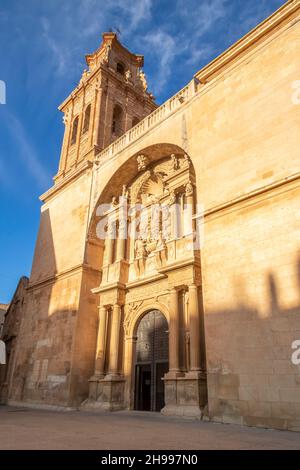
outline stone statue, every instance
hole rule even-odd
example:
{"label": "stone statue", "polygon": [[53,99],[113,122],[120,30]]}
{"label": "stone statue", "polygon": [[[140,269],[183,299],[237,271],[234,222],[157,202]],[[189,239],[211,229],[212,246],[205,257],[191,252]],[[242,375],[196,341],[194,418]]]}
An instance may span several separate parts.
{"label": "stone statue", "polygon": [[116,196],[113,196],[112,198],[111,205],[114,207],[118,205],[118,200]]}
{"label": "stone statue", "polygon": [[164,184],[164,193],[163,191],[164,196],[168,196],[170,195],[170,191],[168,185]]}
{"label": "stone statue", "polygon": [[132,75],[131,71],[128,69],[125,73],[125,78],[127,82],[131,81]]}
{"label": "stone statue", "polygon": [[173,166],[173,169],[176,170],[179,168],[179,164],[178,159],[175,154],[172,154],[171,157],[172,162]]}
{"label": "stone statue", "polygon": [[142,258],[146,256],[147,254],[145,246],[145,241],[141,238],[137,238],[135,242],[135,257],[138,258]]}
{"label": "stone statue", "polygon": [[145,72],[141,70],[139,73],[139,76],[143,86],[144,91],[147,91],[148,87]]}
{"label": "stone statue", "polygon": [[106,43],[104,48],[103,63],[104,61],[107,65],[108,64],[110,55],[111,47],[111,45],[107,43],[107,45]]}
{"label": "stone statue", "polygon": [[186,185],[185,188],[185,192],[186,196],[192,196],[194,191],[193,185],[192,184],[190,180]]}
{"label": "stone statue", "polygon": [[175,203],[176,201],[176,195],[174,190],[172,190],[170,194],[169,205],[171,205]]}
{"label": "stone statue", "polygon": [[122,190],[122,198],[123,198],[127,199],[129,194],[128,191],[127,186],[125,185],[123,185]]}
{"label": "stone statue", "polygon": [[149,158],[144,155],[140,155],[138,156],[137,157],[138,171],[144,171],[149,163]]}
{"label": "stone statue", "polygon": [[184,154],[184,163],[187,164],[188,167],[190,167],[191,163],[189,156],[186,154]]}
{"label": "stone statue", "polygon": [[165,240],[163,238],[163,233],[161,229],[159,232],[157,244],[157,247],[156,248],[160,250],[165,248],[166,246]]}
{"label": "stone statue", "polygon": [[69,120],[69,115],[67,111],[63,116],[63,124],[66,125],[67,125],[67,124]]}
{"label": "stone statue", "polygon": [[153,204],[157,204],[159,200],[159,199],[156,195],[152,194],[147,194],[147,203]]}

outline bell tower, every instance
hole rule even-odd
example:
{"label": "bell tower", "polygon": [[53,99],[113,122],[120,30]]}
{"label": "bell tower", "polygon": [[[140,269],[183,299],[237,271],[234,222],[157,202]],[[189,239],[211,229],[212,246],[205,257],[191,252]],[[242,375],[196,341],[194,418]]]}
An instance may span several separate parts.
{"label": "bell tower", "polygon": [[58,173],[55,178],[56,182],[62,179],[84,161],[93,161],[98,153],[157,108],[152,94],[148,91],[146,78],[142,69],[145,58],[141,55],[135,55],[125,48],[119,41],[116,32],[103,33],[103,40],[101,46],[93,53],[86,56],[87,69],[85,69],[78,85],[62,104],[59,108],[64,114],[63,121],[65,125],[65,130]]}

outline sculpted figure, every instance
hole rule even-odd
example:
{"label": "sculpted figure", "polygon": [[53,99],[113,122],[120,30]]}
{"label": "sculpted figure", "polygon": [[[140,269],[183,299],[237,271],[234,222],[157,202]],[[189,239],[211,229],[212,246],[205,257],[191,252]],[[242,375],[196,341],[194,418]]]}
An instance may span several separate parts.
{"label": "sculpted figure", "polygon": [[157,243],[157,249],[164,249],[166,245],[165,242],[165,240],[163,238],[163,233],[160,229]]}
{"label": "sculpted figure", "polygon": [[192,183],[190,181],[186,184],[185,191],[186,196],[190,196],[193,195],[194,190],[193,187]]}
{"label": "sculpted figure", "polygon": [[188,165],[189,167],[191,163],[189,156],[186,154],[184,154],[184,163]]}
{"label": "sculpted figure", "polygon": [[173,165],[173,169],[176,170],[179,168],[179,164],[178,159],[174,153],[173,155],[172,153],[171,158]]}
{"label": "sculpted figure", "polygon": [[138,258],[142,258],[146,256],[147,255],[145,247],[145,241],[141,238],[137,238],[135,242],[135,257]]}
{"label": "sculpted figure", "polygon": [[110,53],[111,49],[111,45],[110,44],[106,44],[105,47],[104,51],[103,60],[106,63],[110,62],[109,61]]}
{"label": "sculpted figure", "polygon": [[173,189],[170,194],[169,204],[171,205],[175,203],[176,201],[176,195]]}
{"label": "sculpted figure", "polygon": [[126,185],[123,185],[122,190],[122,197],[124,198],[128,198],[128,190]]}
{"label": "sculpted figure", "polygon": [[138,171],[142,171],[145,170],[149,162],[148,158],[144,155],[141,155],[137,156]]}
{"label": "sculpted figure", "polygon": [[132,77],[132,74],[130,70],[127,70],[125,73],[125,78],[128,83],[131,79]]}
{"label": "sculpted figure", "polygon": [[146,77],[144,71],[141,70],[139,74],[140,79],[142,83],[143,87],[143,88],[146,92],[148,88]]}
{"label": "sculpted figure", "polygon": [[118,205],[118,200],[116,196],[113,196],[112,198],[112,202],[111,203],[113,207],[114,205],[114,207]]}

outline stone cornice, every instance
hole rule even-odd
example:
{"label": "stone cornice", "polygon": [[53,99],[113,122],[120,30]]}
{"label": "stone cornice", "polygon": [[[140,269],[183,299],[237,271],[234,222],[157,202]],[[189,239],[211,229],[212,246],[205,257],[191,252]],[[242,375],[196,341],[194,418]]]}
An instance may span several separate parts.
{"label": "stone cornice", "polygon": [[114,32],[104,32],[102,35],[103,40],[102,43],[96,51],[92,53],[85,56],[87,65],[89,65],[90,59],[99,56],[103,50],[106,44],[111,45],[115,47],[124,54],[134,63],[142,68],[144,64],[144,56],[139,54],[135,54],[128,50],[124,45],[119,42],[117,34]]}
{"label": "stone cornice", "polygon": [[154,100],[150,97],[148,93],[144,93],[142,96],[139,91],[137,91],[134,85],[130,82],[126,83],[123,76],[118,76],[118,74],[114,72],[114,70],[106,65],[100,64],[99,67],[92,71],[83,82],[79,82],[77,86],[64,100],[59,106],[58,109],[59,111],[63,112],[67,105],[79,95],[82,89],[87,87],[90,85],[95,86],[95,81],[99,80],[98,84],[99,88],[104,87],[103,78],[108,75],[117,83],[118,83],[125,87],[128,87],[132,93],[136,95],[137,98],[149,102],[149,104],[158,107]]}
{"label": "stone cornice", "polygon": [[274,182],[268,185],[259,188],[246,194],[232,200],[230,200],[224,203],[210,208],[204,211],[204,214],[198,214],[193,217],[195,219],[204,217],[205,221],[215,216],[235,210],[238,210],[248,204],[257,204],[257,198],[263,198],[272,197],[277,194],[279,194],[281,189],[288,191],[289,188],[284,188],[291,185],[291,189],[299,188],[300,184],[300,173],[297,173],[290,176]]}
{"label": "stone cornice", "polygon": [[91,289],[91,291],[93,294],[102,293],[109,291],[116,290],[126,290],[126,285],[122,283],[118,282],[115,282],[108,284]]}
{"label": "stone cornice", "polygon": [[26,288],[27,292],[53,283],[61,279],[67,278],[74,275],[78,274],[80,272],[91,271],[95,273],[100,275],[100,271],[84,263],[83,264],[79,264],[73,267],[55,274],[47,277],[47,278],[42,279],[35,282],[30,282]]}
{"label": "stone cornice", "polygon": [[93,162],[89,160],[85,160],[77,166],[67,175],[61,181],[57,183],[51,188],[40,196],[40,200],[45,203],[48,200],[56,193],[64,187],[69,183],[80,176],[82,173],[93,166]]}
{"label": "stone cornice", "polygon": [[178,269],[181,269],[188,266],[198,266],[199,264],[199,260],[195,257],[193,256],[189,258],[182,260],[178,260],[172,263],[168,264],[162,268],[158,269],[158,273],[165,274],[170,271],[174,271]]}
{"label": "stone cornice", "polygon": [[210,79],[230,65],[236,58],[240,57],[256,44],[264,37],[275,31],[276,27],[286,20],[300,8],[300,0],[289,0],[273,14],[242,38],[209,64],[193,76],[203,84],[207,83]]}

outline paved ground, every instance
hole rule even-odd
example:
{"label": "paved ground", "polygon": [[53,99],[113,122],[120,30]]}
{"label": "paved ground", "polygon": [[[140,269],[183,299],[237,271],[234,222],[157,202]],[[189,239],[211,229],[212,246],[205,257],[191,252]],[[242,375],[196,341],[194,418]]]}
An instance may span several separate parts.
{"label": "paved ground", "polygon": [[300,433],[267,430],[236,426],[194,421],[163,417],[159,414],[141,412],[93,413],[72,411],[60,412],[7,407],[0,406],[0,449],[91,449],[102,450],[131,449],[136,450],[175,449],[179,450],[226,449],[300,449]]}

